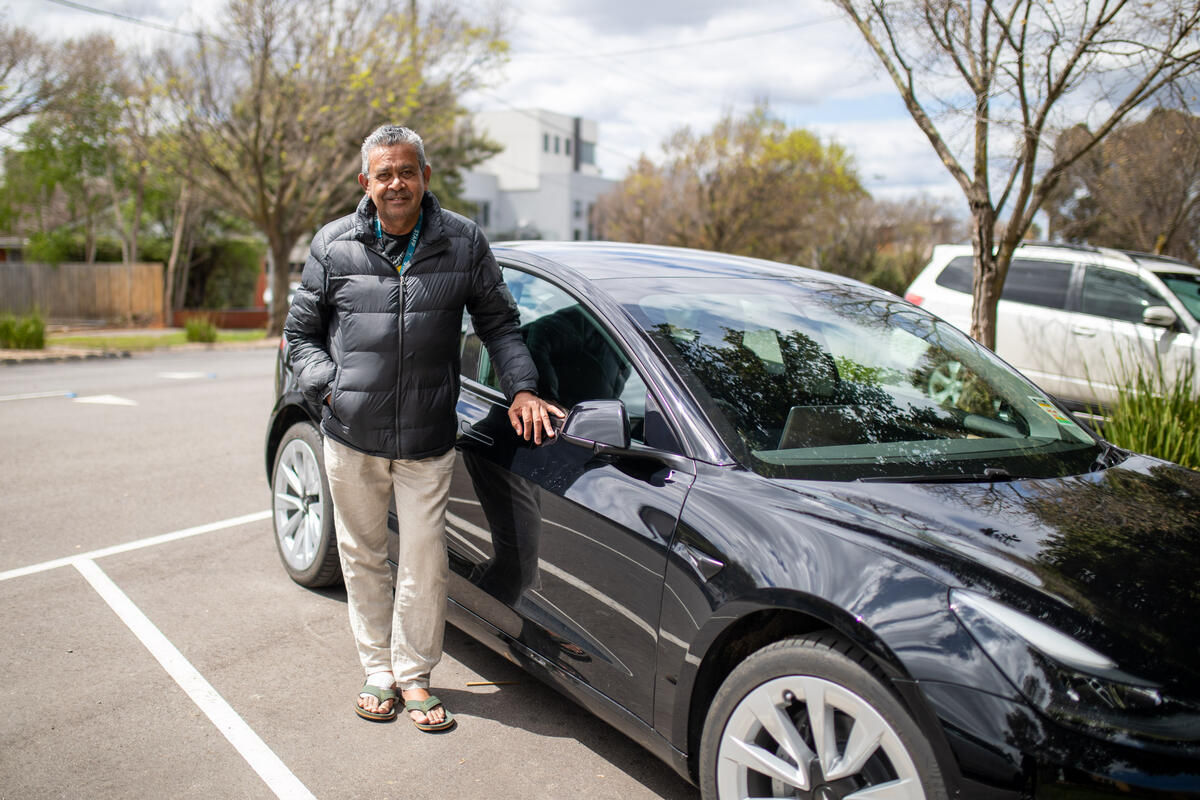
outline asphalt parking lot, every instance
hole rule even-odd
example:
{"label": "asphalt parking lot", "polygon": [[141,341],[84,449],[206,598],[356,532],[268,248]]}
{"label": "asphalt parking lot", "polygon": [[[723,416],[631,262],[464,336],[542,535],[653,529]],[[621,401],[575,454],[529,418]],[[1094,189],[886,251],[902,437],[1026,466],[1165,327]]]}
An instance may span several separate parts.
{"label": "asphalt parking lot", "polygon": [[155,353],[121,360],[0,367],[0,417],[4,444],[0,467],[0,609],[0,798],[378,797],[383,798],[696,798],[699,793],[637,745],[452,627],[447,631],[445,658],[434,674],[434,688],[461,722],[451,734],[425,735],[404,721],[373,725],[355,716],[351,705],[361,679],[348,627],[343,590],[312,592],[290,582],[277,561],[270,524],[261,442],[271,399],[272,350]]}

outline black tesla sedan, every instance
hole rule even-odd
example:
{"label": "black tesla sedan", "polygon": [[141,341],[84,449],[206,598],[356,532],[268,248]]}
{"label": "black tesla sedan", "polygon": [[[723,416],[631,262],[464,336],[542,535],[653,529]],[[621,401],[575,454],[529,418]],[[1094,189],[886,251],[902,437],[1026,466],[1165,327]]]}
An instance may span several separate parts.
{"label": "black tesla sedan", "polygon": [[[487,353],[465,325],[461,343],[460,437],[447,526],[452,623],[519,662],[655,753],[712,798],[1071,798],[1200,796],[1200,538],[1200,473],[1114,448],[1093,435],[1034,385],[953,327],[896,297],[850,280],[781,264],[689,250],[616,244],[522,243],[495,247],[540,374],[540,394],[570,410],[560,436],[539,448],[514,437]],[[286,571],[306,587],[339,580],[336,546],[314,412],[299,396],[282,350],[275,405],[265,445],[277,540]]]}

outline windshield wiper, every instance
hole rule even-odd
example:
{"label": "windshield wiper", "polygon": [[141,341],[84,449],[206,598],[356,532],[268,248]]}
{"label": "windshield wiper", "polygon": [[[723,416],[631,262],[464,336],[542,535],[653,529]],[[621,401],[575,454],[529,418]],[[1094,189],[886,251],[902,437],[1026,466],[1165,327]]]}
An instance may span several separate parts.
{"label": "windshield wiper", "polygon": [[1107,442],[1102,442],[1102,450],[1091,466],[1090,471],[1097,472],[1115,466],[1123,461],[1128,457],[1129,453]]}
{"label": "windshield wiper", "polygon": [[996,467],[987,467],[980,473],[959,473],[922,475],[916,474],[885,476],[869,476],[858,478],[858,482],[905,482],[920,483],[1003,482],[1017,479],[1004,469]]}

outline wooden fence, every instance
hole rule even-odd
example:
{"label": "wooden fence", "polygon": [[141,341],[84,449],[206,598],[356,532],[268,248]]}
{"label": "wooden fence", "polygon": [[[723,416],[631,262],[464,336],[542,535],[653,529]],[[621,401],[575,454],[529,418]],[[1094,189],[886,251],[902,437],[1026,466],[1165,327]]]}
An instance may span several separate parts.
{"label": "wooden fence", "polygon": [[43,264],[37,263],[0,263],[0,312],[22,315],[37,309],[45,319],[60,322],[104,321],[110,323],[151,325],[163,323],[163,266],[157,263],[140,263],[129,265],[114,263],[85,264],[81,263]]}

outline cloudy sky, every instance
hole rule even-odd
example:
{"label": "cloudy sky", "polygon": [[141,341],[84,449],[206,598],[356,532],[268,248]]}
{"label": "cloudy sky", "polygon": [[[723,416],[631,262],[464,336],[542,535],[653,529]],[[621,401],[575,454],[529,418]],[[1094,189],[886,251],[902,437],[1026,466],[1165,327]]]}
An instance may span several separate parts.
{"label": "cloudy sky", "polygon": [[[512,57],[489,89],[468,99],[476,109],[542,108],[599,122],[597,160],[604,175],[619,179],[642,152],[656,159],[663,139],[682,124],[706,131],[724,111],[744,112],[760,99],[769,103],[772,113],[791,126],[809,129],[846,147],[855,157],[863,183],[876,196],[894,198],[923,194],[962,202],[961,196],[858,36],[828,0],[605,0],[501,0]],[[221,0],[0,0],[0,9],[11,23],[26,26],[46,36],[73,36],[97,30],[108,31],[125,43],[148,47],[174,37],[154,26],[194,30]],[[465,11],[481,14],[494,7],[494,0],[456,0]],[[120,14],[145,22],[141,25],[119,18]],[[94,13],[76,5],[108,12]]]}

